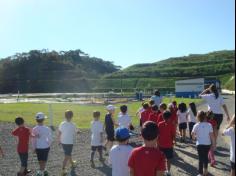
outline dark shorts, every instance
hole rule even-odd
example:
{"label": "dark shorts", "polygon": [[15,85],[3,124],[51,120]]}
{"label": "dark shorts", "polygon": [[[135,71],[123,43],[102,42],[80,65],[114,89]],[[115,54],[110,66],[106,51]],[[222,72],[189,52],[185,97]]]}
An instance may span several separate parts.
{"label": "dark shorts", "polygon": [[179,125],[179,129],[182,130],[186,130],[187,128],[187,123],[182,123],[180,124]]}
{"label": "dark shorts", "polygon": [[71,144],[62,144],[62,147],[65,155],[67,156],[71,156],[72,154],[73,149],[73,145]]}
{"label": "dark shorts", "polygon": [[45,161],[45,163],[48,159],[48,155],[50,150],[50,148],[46,148],[48,149],[36,149],[36,153],[37,155],[38,161]]}
{"label": "dark shorts", "polygon": [[113,141],[111,142],[115,141],[115,136],[114,131],[112,132],[111,130],[110,132],[106,132],[107,134],[107,140],[109,141]]}
{"label": "dark shorts", "polygon": [[223,121],[223,114],[214,114],[214,119],[217,123],[217,129],[219,130]]}
{"label": "dark shorts", "polygon": [[28,153],[19,153],[19,157],[21,162],[21,167],[23,167],[27,168],[28,164]]}
{"label": "dark shorts", "polygon": [[234,170],[235,170],[235,163],[231,161],[231,169]]}
{"label": "dark shorts", "polygon": [[103,150],[103,146],[92,146],[91,149],[93,152],[98,151],[99,151],[99,152]]}
{"label": "dark shorts", "polygon": [[173,148],[160,148],[160,152],[161,150],[169,161],[170,160],[173,159],[174,155],[174,151]]}

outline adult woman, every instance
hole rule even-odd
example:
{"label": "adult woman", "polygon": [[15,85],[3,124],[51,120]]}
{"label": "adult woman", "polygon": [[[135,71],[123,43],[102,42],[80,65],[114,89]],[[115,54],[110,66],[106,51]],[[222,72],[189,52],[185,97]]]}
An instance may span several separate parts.
{"label": "adult woman", "polygon": [[217,123],[217,127],[216,136],[217,134],[216,139],[218,136],[218,132],[219,134],[220,127],[223,121],[223,112],[221,108],[223,107],[224,110],[227,116],[227,121],[230,121],[230,117],[228,109],[225,103],[223,98],[219,93],[215,85],[213,83],[209,88],[203,91],[200,95],[200,97],[207,101],[208,107],[208,111],[212,111],[214,115],[214,119]]}
{"label": "adult woman", "polygon": [[156,90],[154,94],[151,98],[151,100],[154,100],[155,101],[155,105],[157,105],[159,107],[163,100],[163,97],[161,95],[159,90]]}

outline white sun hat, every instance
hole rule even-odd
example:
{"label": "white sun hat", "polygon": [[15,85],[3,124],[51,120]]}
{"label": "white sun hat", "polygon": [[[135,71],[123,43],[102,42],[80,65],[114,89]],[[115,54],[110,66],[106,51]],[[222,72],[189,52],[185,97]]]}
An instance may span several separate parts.
{"label": "white sun hat", "polygon": [[116,107],[112,105],[109,105],[105,108],[109,111],[113,111],[117,108]]}
{"label": "white sun hat", "polygon": [[47,116],[45,116],[45,114],[41,112],[40,112],[36,114],[35,119],[38,120],[42,120],[47,118]]}

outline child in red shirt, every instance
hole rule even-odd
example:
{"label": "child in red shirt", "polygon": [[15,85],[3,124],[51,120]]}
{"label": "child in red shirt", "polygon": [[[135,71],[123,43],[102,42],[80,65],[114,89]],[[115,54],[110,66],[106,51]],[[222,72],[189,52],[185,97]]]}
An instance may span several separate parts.
{"label": "child in red shirt", "polygon": [[164,103],[163,102],[160,106],[160,113],[158,117],[157,124],[158,124],[163,121],[164,121],[163,116],[163,112],[167,110],[167,105]]}
{"label": "child in red shirt", "polygon": [[142,136],[144,140],[144,146],[137,148],[133,150],[129,159],[128,165],[130,169],[130,176],[163,176],[166,169],[165,163],[166,159],[163,153],[157,148],[157,144],[158,128],[156,124],[156,123],[148,121],[143,125],[142,132]]}
{"label": "child in red shirt", "polygon": [[[211,124],[213,128],[214,136],[216,136],[217,132],[217,123],[214,119],[214,114],[212,112],[208,112],[207,115],[207,119],[208,123],[209,123]],[[212,167],[214,167],[216,165],[216,161],[215,157],[214,150],[211,148],[209,152],[208,157],[210,161]]]}
{"label": "child in red shirt", "polygon": [[150,111],[149,107],[150,109],[149,102],[148,104],[147,102],[143,104],[143,109],[145,110],[141,113],[140,126],[141,128],[143,124],[149,120]]}
{"label": "child in red shirt", "polygon": [[152,108],[152,112],[149,116],[149,121],[151,121],[157,123],[158,118],[160,113],[159,109],[157,105],[153,105]]}
{"label": "child in red shirt", "polygon": [[27,171],[28,163],[28,159],[29,141],[31,133],[31,130],[28,128],[24,126],[24,119],[20,117],[17,117],[15,120],[15,122],[18,127],[13,132],[12,130],[12,135],[18,137],[18,141],[17,152],[18,152],[21,163],[21,168],[19,172],[17,174],[18,176],[22,176],[26,175],[31,172],[28,169]]}
{"label": "child in red shirt", "polygon": [[175,125],[171,122],[171,117],[172,115],[170,111],[165,111],[163,114],[164,121],[159,123],[158,125],[159,131],[159,135],[158,142],[160,150],[164,153],[167,159],[167,167],[168,169],[166,174],[167,176],[171,175],[170,173],[171,165],[171,161],[173,158],[173,146],[176,135],[176,129]]}

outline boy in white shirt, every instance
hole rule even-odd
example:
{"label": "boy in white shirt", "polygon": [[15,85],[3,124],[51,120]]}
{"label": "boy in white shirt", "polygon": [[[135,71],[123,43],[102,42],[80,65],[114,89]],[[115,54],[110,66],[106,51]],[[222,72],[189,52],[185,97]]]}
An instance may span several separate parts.
{"label": "boy in white shirt", "polygon": [[128,129],[123,127],[118,127],[120,128],[116,129],[115,136],[116,134],[116,140],[120,143],[117,145],[113,146],[113,147],[110,152],[109,158],[109,162],[112,166],[112,176],[129,176],[129,172],[128,161],[130,156],[133,149],[130,145],[128,145],[129,140],[130,136],[129,131]]}
{"label": "boy in white shirt", "polygon": [[226,130],[224,130],[223,135],[223,136],[227,136],[231,137],[230,152],[231,169],[231,176],[235,176],[235,115],[234,115],[232,120],[230,124]]}
{"label": "boy in white shirt", "polygon": [[39,163],[40,169],[37,173],[36,176],[47,176],[49,175],[47,171],[45,170],[49,152],[50,151],[50,147],[52,142],[52,138],[51,129],[44,125],[44,122],[47,117],[42,113],[40,112],[38,113],[37,113],[35,118],[37,123],[37,126],[33,128],[32,133],[33,138],[32,139],[32,143],[33,149],[37,155],[37,156]]}
{"label": "boy in white shirt", "polygon": [[101,113],[97,111],[96,110],[93,114],[93,116],[94,120],[91,123],[91,130],[92,134],[91,139],[91,158],[90,163],[91,161],[91,167],[95,167],[94,161],[94,157],[97,150],[99,154],[99,160],[102,162],[104,162],[103,155],[103,125],[100,121],[100,117]]}
{"label": "boy in white shirt", "polygon": [[62,146],[65,156],[63,163],[62,170],[62,176],[67,174],[66,167],[68,164],[69,161],[72,167],[72,168],[76,167],[76,161],[73,161],[72,156],[73,147],[75,142],[77,132],[77,128],[75,124],[73,122],[72,124],[73,112],[69,110],[68,109],[65,113],[65,121],[60,124],[59,129],[59,137],[58,135],[59,142]]}
{"label": "boy in white shirt", "polygon": [[118,117],[118,123],[119,127],[124,127],[128,129],[130,128],[130,125],[132,125],[131,119],[127,112],[128,111],[128,107],[126,105],[122,105],[120,108],[120,112],[121,111]]}

